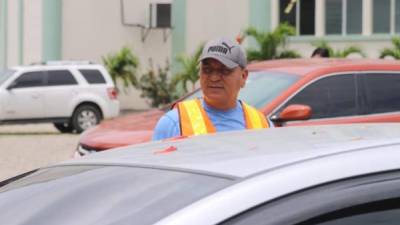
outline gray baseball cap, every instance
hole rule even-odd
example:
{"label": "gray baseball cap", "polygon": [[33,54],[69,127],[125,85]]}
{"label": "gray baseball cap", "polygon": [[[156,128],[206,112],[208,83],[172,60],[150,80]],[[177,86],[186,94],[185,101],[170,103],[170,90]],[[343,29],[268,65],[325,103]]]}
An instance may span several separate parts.
{"label": "gray baseball cap", "polygon": [[227,38],[219,38],[212,40],[208,41],[204,47],[202,53],[200,57],[200,61],[210,58],[217,60],[229,68],[232,69],[238,66],[245,68],[247,64],[246,54],[243,49],[238,43]]}

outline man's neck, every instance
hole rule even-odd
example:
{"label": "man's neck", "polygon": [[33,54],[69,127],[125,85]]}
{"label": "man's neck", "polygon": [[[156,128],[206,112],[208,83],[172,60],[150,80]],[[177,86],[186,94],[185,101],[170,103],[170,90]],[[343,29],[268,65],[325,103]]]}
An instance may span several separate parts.
{"label": "man's neck", "polygon": [[224,111],[228,111],[233,109],[236,108],[237,104],[237,101],[235,101],[232,103],[227,103],[229,102],[223,103],[219,103],[211,101],[205,97],[203,98],[206,105],[210,107],[217,110]]}

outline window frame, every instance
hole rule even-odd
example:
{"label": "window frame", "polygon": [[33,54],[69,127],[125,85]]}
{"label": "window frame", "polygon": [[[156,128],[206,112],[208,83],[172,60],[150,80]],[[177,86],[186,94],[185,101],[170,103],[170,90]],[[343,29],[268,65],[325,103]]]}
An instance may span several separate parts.
{"label": "window frame", "polygon": [[[285,105],[289,102],[300,93],[308,87],[313,84],[322,80],[322,79],[329,78],[335,76],[342,76],[344,75],[349,76],[349,74],[353,74],[355,80],[356,90],[356,104],[357,110],[358,112],[362,112],[363,108],[361,98],[362,94],[360,89],[359,86],[358,72],[356,71],[347,71],[345,72],[335,73],[323,75],[313,79],[309,81],[305,84],[299,89],[295,92],[293,93],[287,98],[277,107],[272,111],[268,117],[269,118],[276,116],[279,116],[279,113],[283,111],[285,109]],[[358,116],[359,115],[349,115],[345,116],[334,117],[316,118],[311,118],[306,121],[308,121],[327,120],[337,118],[345,118],[349,117]]]}
{"label": "window frame", "polygon": [[[16,89],[27,88],[35,88],[44,87],[46,84],[46,76],[47,76],[45,72],[43,71],[27,71],[20,74],[12,81],[10,85],[8,85],[8,88]],[[22,86],[18,85],[18,79],[19,79],[23,76],[28,74],[32,74],[33,73],[41,73],[42,75],[41,79],[41,83],[40,85],[30,86]]]}
{"label": "window frame", "polygon": [[[104,74],[101,70],[97,69],[88,69],[84,68],[86,69],[78,69],[78,71],[83,78],[85,80],[87,84],[92,85],[102,85],[107,84],[107,81]],[[102,81],[100,82],[91,82],[90,79],[88,79],[87,75],[89,75],[85,72],[91,72],[93,71],[97,71],[100,75],[102,79]]]}
{"label": "window frame", "polygon": [[[316,13],[316,1],[319,1],[317,0],[313,0],[314,2],[314,16],[313,21],[314,23],[312,24],[314,32],[313,34],[302,34],[300,33],[301,29],[300,30],[301,22],[301,1],[303,0],[297,0],[297,1],[292,9],[293,11],[294,9],[296,14],[295,17],[295,25],[294,25],[296,32],[296,36],[315,36],[316,34],[316,28],[315,23],[317,14]],[[278,11],[279,9],[278,15],[278,19],[279,23],[282,23],[287,21],[281,21],[280,18],[280,11],[281,1],[278,1]]]}
{"label": "window frame", "polygon": [[361,72],[357,75],[358,77],[358,84],[362,99],[361,98],[362,111],[362,115],[360,116],[367,116],[376,115],[387,114],[400,113],[400,108],[399,110],[384,112],[374,112],[370,113],[369,111],[371,106],[367,95],[366,88],[364,81],[364,76],[370,74],[386,74],[390,75],[395,74],[400,77],[400,72],[396,71],[364,71],[366,72]]}
{"label": "window frame", "polygon": [[[394,35],[400,33],[400,29],[399,31],[396,31],[396,22],[398,22],[399,24],[400,22],[400,18],[399,21],[397,21],[396,20],[396,1],[398,1],[397,3],[400,4],[400,1],[396,0],[390,0],[390,4],[389,6],[390,10],[389,21],[390,22],[389,27],[389,31],[388,33],[382,32],[374,32],[374,20],[372,20],[372,25],[371,23],[372,29],[372,34],[387,34]],[[375,7],[373,7],[374,2],[372,2],[372,9],[371,16],[374,17],[374,13]],[[372,0],[374,1],[376,0]]]}
{"label": "window frame", "polygon": [[[48,70],[44,71],[45,75],[45,87],[50,87],[67,86],[75,86],[79,85],[79,83],[75,76],[74,76],[73,72],[68,69],[56,69],[52,70]],[[50,72],[61,71],[66,72],[70,74],[74,81],[74,83],[68,84],[49,84]]]}
{"label": "window frame", "polygon": [[[363,25],[362,27],[363,21],[363,5],[361,5],[361,22],[360,26],[361,30],[360,33],[349,33],[348,28],[348,12],[347,14],[348,8],[348,2],[351,0],[340,0],[341,2],[341,30],[340,28],[341,32],[339,33],[332,33],[328,34],[327,31],[327,15],[325,12],[324,19],[325,35],[339,35],[343,36],[352,35],[362,35],[363,33]],[[327,2],[325,2],[324,6],[326,12],[328,10],[327,6]],[[365,1],[361,0],[361,3],[364,4],[364,2]]]}

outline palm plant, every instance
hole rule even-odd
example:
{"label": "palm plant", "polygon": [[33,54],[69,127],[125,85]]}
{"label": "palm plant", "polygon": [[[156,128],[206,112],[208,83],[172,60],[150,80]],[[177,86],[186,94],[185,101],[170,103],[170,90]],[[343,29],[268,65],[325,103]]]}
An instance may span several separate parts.
{"label": "palm plant", "polygon": [[287,38],[287,37],[296,33],[295,28],[285,23],[283,23],[271,32],[262,32],[253,27],[248,28],[245,32],[245,37],[249,36],[255,39],[259,49],[247,49],[247,56],[249,61],[257,60],[261,60],[281,58],[297,58],[301,56],[298,53],[292,50],[284,50]]}
{"label": "palm plant", "polygon": [[176,59],[182,68],[181,71],[174,75],[172,82],[176,85],[182,85],[183,90],[187,93],[188,92],[187,83],[191,83],[192,89],[193,91],[195,87],[195,83],[199,80],[199,63],[200,55],[201,55],[204,44],[201,44],[196,50],[193,55],[188,56],[186,55],[179,55]]}
{"label": "palm plant", "polygon": [[394,49],[386,48],[385,48],[381,51],[380,58],[384,58],[388,56],[393,57],[395,59],[400,59],[400,37],[395,37],[393,38],[392,39],[392,44],[394,45]]}
{"label": "palm plant", "polygon": [[314,47],[327,49],[329,52],[329,56],[335,58],[345,58],[351,54],[358,54],[363,57],[366,57],[365,53],[362,50],[362,49],[356,46],[350,46],[343,49],[333,49],[325,40],[321,40],[317,42],[312,44]]}
{"label": "palm plant", "polygon": [[115,84],[117,85],[117,80],[121,80],[125,87],[131,86],[137,87],[138,85],[137,73],[137,69],[139,65],[139,60],[132,52],[128,47],[123,47],[120,51],[115,54],[110,54],[105,57],[101,57],[103,62],[111,76]]}

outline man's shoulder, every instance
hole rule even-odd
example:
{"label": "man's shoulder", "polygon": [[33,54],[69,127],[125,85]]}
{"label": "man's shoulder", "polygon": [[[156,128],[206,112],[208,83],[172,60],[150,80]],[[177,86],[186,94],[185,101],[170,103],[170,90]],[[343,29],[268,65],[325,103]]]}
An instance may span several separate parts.
{"label": "man's shoulder", "polygon": [[179,118],[177,109],[172,109],[163,115],[159,120],[154,130],[153,136],[153,140],[160,140],[180,135],[179,134]]}
{"label": "man's shoulder", "polygon": [[160,120],[167,120],[172,122],[176,122],[179,121],[178,109],[177,108],[173,108],[175,109],[172,109],[163,115]]}

